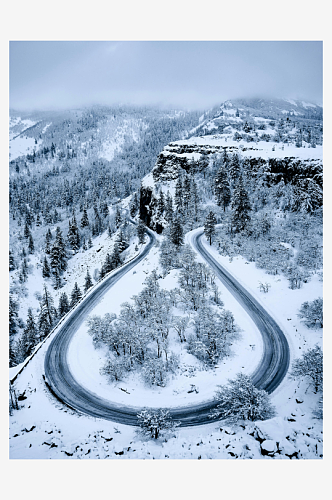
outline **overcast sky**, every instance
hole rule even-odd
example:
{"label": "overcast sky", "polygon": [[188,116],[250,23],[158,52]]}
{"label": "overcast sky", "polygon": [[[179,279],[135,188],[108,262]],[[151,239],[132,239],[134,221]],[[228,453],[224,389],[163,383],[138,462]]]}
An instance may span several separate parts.
{"label": "overcast sky", "polygon": [[279,97],[308,100],[322,105],[322,85],[323,79],[322,42],[127,42],[19,42],[11,41],[10,46],[10,107],[19,110],[63,108],[94,104],[108,104],[121,103],[170,105],[201,109],[220,103],[226,99],[240,97]]}

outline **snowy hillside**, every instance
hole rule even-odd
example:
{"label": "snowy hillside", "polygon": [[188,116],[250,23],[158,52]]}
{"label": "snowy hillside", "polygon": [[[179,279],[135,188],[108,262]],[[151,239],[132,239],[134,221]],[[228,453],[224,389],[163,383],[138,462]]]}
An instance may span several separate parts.
{"label": "snowy hillside", "polygon": [[321,144],[323,111],[321,107],[315,104],[291,100],[237,99],[223,102],[213,113],[213,115],[203,119],[199,125],[191,131],[191,135],[223,134],[227,138],[233,137],[236,141],[255,142],[260,140],[273,142],[292,143],[297,144],[300,148],[300,142],[304,141],[311,145]]}

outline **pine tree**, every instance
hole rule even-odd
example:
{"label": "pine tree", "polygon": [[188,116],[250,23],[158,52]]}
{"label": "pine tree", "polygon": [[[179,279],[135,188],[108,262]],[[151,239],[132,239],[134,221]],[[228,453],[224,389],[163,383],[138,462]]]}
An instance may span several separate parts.
{"label": "pine tree", "polygon": [[73,308],[79,301],[82,297],[82,294],[78,286],[77,282],[75,282],[74,287],[72,291],[71,296],[70,307]]}
{"label": "pine tree", "polygon": [[167,191],[165,203],[165,217],[166,221],[170,224],[173,218],[173,201],[169,191]]}
{"label": "pine tree", "polygon": [[87,211],[85,207],[83,210],[83,214],[81,220],[81,228],[89,227],[89,221]]}
{"label": "pine tree", "polygon": [[199,171],[203,173],[204,179],[205,177],[206,170],[209,165],[209,156],[204,150],[200,157],[198,165]]}
{"label": "pine tree", "polygon": [[96,205],[93,206],[94,210],[94,216],[95,214],[93,229],[93,235],[97,235],[101,234],[103,230],[103,226],[101,218],[98,210]]}
{"label": "pine tree", "polygon": [[105,261],[103,265],[102,266],[100,273],[100,278],[103,278],[105,275],[113,270],[111,258],[111,256],[107,253]]}
{"label": "pine tree", "polygon": [[104,219],[109,215],[109,210],[107,202],[105,200],[101,202],[101,204],[100,211]]}
{"label": "pine tree", "polygon": [[50,243],[52,239],[52,235],[50,229],[49,227],[45,237],[45,252],[46,254],[50,254]]}
{"label": "pine tree", "polygon": [[140,219],[137,226],[137,230],[138,242],[140,244],[144,244],[145,242],[145,234],[146,230],[145,226],[141,220]]}
{"label": "pine tree", "polygon": [[71,221],[69,221],[69,228],[67,236],[68,245],[76,254],[80,247],[80,237],[75,216],[73,213],[73,217]]}
{"label": "pine tree", "polygon": [[226,168],[223,162],[216,175],[214,183],[215,185],[214,190],[216,198],[217,205],[223,207],[224,211],[229,204],[231,199],[231,193],[228,181]]}
{"label": "pine tree", "polygon": [[170,238],[172,242],[173,243],[178,247],[183,244],[183,229],[178,217],[175,217],[172,222],[170,229]]}
{"label": "pine tree", "polygon": [[92,248],[93,244],[92,243],[91,237],[89,237],[88,242],[88,248]]}
{"label": "pine tree", "polygon": [[193,176],[191,180],[191,186],[190,195],[191,193],[190,200],[191,212],[193,217],[196,222],[198,221],[198,215],[199,197],[197,185],[194,176]]}
{"label": "pine tree", "polygon": [[21,267],[21,271],[22,281],[25,282],[27,281],[28,277],[28,266],[27,259],[24,257]]}
{"label": "pine tree", "polygon": [[27,226],[28,225],[30,227],[32,226],[33,218],[31,213],[28,209],[26,212],[26,216],[25,221]]}
{"label": "pine tree", "polygon": [[50,266],[53,274],[55,274],[56,268],[60,275],[67,267],[67,258],[64,241],[62,235],[62,233],[59,227],[57,227],[55,241],[51,249],[50,256]]}
{"label": "pine tree", "polygon": [[91,277],[89,273],[89,271],[87,268],[87,273],[85,277],[84,293],[86,293],[93,285],[93,283]]}
{"label": "pine tree", "polygon": [[20,349],[23,359],[32,354],[33,348],[36,344],[38,339],[38,333],[31,307],[30,309],[29,307],[26,325],[20,340]]}
{"label": "pine tree", "polygon": [[46,286],[44,284],[44,293],[41,300],[40,305],[40,311],[38,319],[38,323],[39,337],[42,341],[51,331],[55,322],[56,318],[56,311],[54,307],[54,303],[53,299]]}
{"label": "pine tree", "polygon": [[122,218],[121,213],[118,205],[116,208],[115,221],[116,230],[117,228],[118,230],[122,223]]}
{"label": "pine tree", "polygon": [[251,219],[250,214],[251,207],[248,194],[244,186],[243,179],[241,174],[238,179],[234,188],[232,200],[231,207],[233,211],[232,216],[232,226],[235,232],[239,232],[243,231]]}
{"label": "pine tree", "polygon": [[18,311],[19,307],[18,303],[14,300],[13,296],[10,293],[9,298],[9,332],[10,336],[14,335],[18,330]]}
{"label": "pine tree", "polygon": [[60,289],[62,286],[62,281],[60,271],[57,269],[55,269],[53,275],[53,285],[55,290]]}
{"label": "pine tree", "polygon": [[204,232],[206,236],[206,238],[209,240],[210,246],[212,242],[212,238],[216,231],[215,228],[217,221],[213,212],[211,211],[210,211],[206,218],[204,226]]}
{"label": "pine tree", "polygon": [[115,269],[122,264],[122,260],[120,254],[119,248],[117,244],[117,242],[114,246],[114,248],[111,257],[111,261],[112,269]]}
{"label": "pine tree", "polygon": [[116,243],[118,247],[120,253],[124,251],[129,246],[126,235],[122,229],[120,229],[120,231],[116,239],[115,245]]}
{"label": "pine tree", "polygon": [[130,205],[130,215],[133,219],[137,213],[139,208],[139,200],[136,192],[135,192],[132,198]]}
{"label": "pine tree", "polygon": [[29,236],[28,249],[29,253],[32,254],[34,253],[34,244],[33,239],[31,234],[31,232]]}
{"label": "pine tree", "polygon": [[240,160],[239,155],[235,153],[236,154],[233,154],[229,163],[229,165],[228,169],[230,179],[233,186],[237,183],[236,182],[240,175],[241,169],[240,164]]}
{"label": "pine tree", "polygon": [[51,275],[51,273],[48,261],[47,260],[46,256],[45,255],[43,263],[42,274],[43,278],[49,278]]}
{"label": "pine tree", "polygon": [[69,300],[67,295],[64,291],[60,296],[59,300],[58,313],[58,317],[61,318],[66,314],[69,312],[70,308]]}
{"label": "pine tree", "polygon": [[11,271],[15,270],[16,267],[14,258],[13,254],[10,249],[9,252],[9,271]]}
{"label": "pine tree", "polygon": [[26,222],[25,224],[24,231],[24,238],[29,239],[30,233],[31,235],[30,231],[29,226]]}

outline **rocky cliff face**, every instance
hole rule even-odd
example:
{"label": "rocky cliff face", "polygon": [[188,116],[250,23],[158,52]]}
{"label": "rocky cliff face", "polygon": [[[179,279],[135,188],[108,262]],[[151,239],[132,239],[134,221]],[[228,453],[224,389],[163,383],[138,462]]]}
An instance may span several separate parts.
{"label": "rocky cliff face", "polygon": [[177,143],[173,142],[166,146],[163,151],[159,154],[155,165],[152,171],[154,182],[165,182],[177,179],[181,170],[188,172],[186,173],[201,171],[208,165],[209,161],[210,155],[219,154],[226,150],[227,154],[236,152],[239,149],[235,146],[210,145],[189,144],[184,144],[182,140]]}

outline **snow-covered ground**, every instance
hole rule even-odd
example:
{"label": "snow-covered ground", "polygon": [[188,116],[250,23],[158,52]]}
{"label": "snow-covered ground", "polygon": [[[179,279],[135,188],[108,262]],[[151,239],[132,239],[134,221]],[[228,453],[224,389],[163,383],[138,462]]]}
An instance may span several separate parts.
{"label": "snow-covered ground", "polygon": [[21,117],[10,117],[9,120],[9,138],[10,140],[15,136],[22,132],[24,130],[34,125],[36,122],[29,119],[23,119],[22,121]]}
{"label": "snow-covered ground", "polygon": [[39,140],[37,144],[35,142],[35,138],[27,137],[23,135],[11,140],[9,143],[9,159],[10,161],[14,160],[20,156],[30,154],[32,154],[34,149],[37,150],[39,147],[42,141]]}
{"label": "snow-covered ground", "polygon": [[[110,127],[108,132],[106,132],[106,137],[103,138],[102,147],[98,157],[105,159],[109,161],[113,160],[116,153],[120,151],[126,140],[129,136],[133,141],[137,142],[139,138],[138,130],[141,125],[143,129],[147,127],[139,120],[125,120],[118,126],[114,127]],[[112,120],[108,123],[112,125]]]}
{"label": "snow-covered ground", "polygon": [[[81,415],[64,406],[49,392],[43,381],[43,361],[50,340],[47,340],[16,381],[16,391],[27,398],[20,402],[21,407],[10,419],[10,458],[190,458],[259,458],[322,458],[322,421],[313,419],[312,412],[319,398],[306,385],[285,379],[272,396],[272,402],[277,406],[277,417],[266,422],[251,423],[243,427],[225,425],[221,422],[187,429],[178,429],[165,441],[151,442],[137,435],[134,428]],[[321,295],[322,283],[316,278],[299,290],[290,290],[286,279],[279,277],[271,277],[241,257],[234,258],[231,262],[218,254],[216,249],[207,245],[214,255],[263,305],[278,322],[289,339],[292,359],[300,355],[302,350],[322,341],[320,332],[308,330],[297,318],[296,313],[301,303]],[[143,387],[137,381],[112,387],[100,378],[97,367],[101,363],[103,353],[95,350],[83,326],[74,337],[69,360],[72,371],[79,380],[105,396],[121,402],[137,401],[140,394],[142,405],[149,406],[149,398],[158,404],[159,390],[144,394]],[[222,298],[226,307],[234,312],[236,322],[243,328],[242,339],[237,345],[234,358],[220,370],[220,374],[211,376],[215,386],[240,369],[248,373],[255,367],[259,360],[260,340],[255,329],[222,287]],[[156,267],[157,251],[152,249],[150,257],[135,268],[136,274],[129,274],[113,296],[115,287],[107,294],[96,308],[95,313],[118,312],[120,304],[139,291],[147,272]],[[165,398],[171,405],[173,398],[181,400],[181,405],[190,403],[194,397],[208,398],[212,391],[202,378],[199,384],[188,378],[182,378],[187,381],[177,386],[183,393],[171,394],[166,387]],[[272,286],[267,294],[260,293],[257,287],[259,281],[268,281]],[[184,392],[191,382],[201,386],[198,394]],[[165,288],[172,287],[175,275],[174,271],[164,281]],[[265,456],[263,446],[270,447],[276,450]],[[247,349],[250,343],[255,343],[255,350]],[[121,391],[120,387],[126,389],[130,394]],[[88,358],[88,352],[94,362]]]}

